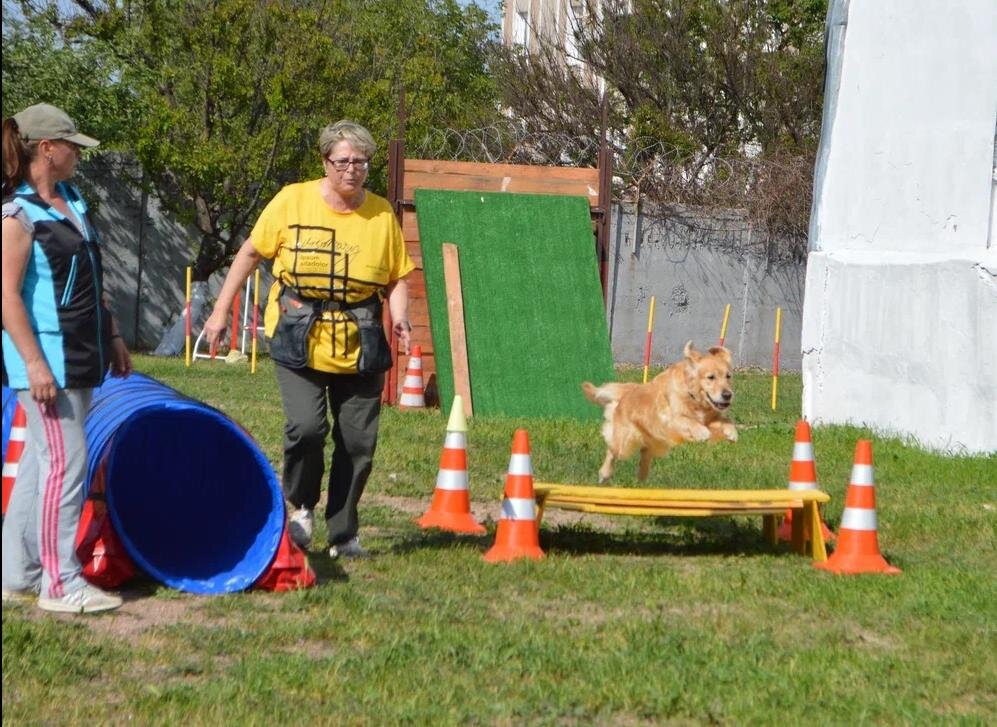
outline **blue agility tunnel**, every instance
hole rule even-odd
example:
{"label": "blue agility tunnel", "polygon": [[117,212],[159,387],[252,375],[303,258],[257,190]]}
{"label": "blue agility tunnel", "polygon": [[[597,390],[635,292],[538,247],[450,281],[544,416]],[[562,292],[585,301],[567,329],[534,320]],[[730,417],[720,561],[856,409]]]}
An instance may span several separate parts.
{"label": "blue agility tunnel", "polygon": [[252,438],[235,422],[217,410],[144,375],[133,374],[126,378],[108,378],[95,392],[85,426],[89,459],[87,482],[88,489],[99,467],[104,467],[107,506],[115,529],[131,559],[151,576],[173,588],[199,594],[217,594],[243,590],[253,585],[273,561],[283,532],[285,516],[283,497],[272,467]]}

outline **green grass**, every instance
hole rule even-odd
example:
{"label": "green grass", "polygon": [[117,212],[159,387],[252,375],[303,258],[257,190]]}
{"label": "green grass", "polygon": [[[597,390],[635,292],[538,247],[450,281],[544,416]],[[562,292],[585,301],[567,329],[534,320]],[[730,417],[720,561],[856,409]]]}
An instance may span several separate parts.
{"label": "green grass", "polygon": [[[87,618],[54,617],[23,606],[3,609],[3,718],[5,724],[432,724],[648,725],[653,724],[993,724],[997,719],[995,516],[997,505],[997,457],[943,457],[858,428],[822,427],[814,431],[818,478],[832,497],[825,518],[837,528],[856,438],[873,437],[881,548],[902,576],[837,577],[814,570],[809,561],[762,540],[759,519],[594,518],[560,526],[546,521],[540,535],[546,559],[495,566],[481,560],[495,533],[473,538],[420,530],[387,496],[430,501],[446,424],[439,412],[384,410],[376,464],[361,511],[363,541],[377,552],[373,559],[336,564],[316,552],[310,557],[320,585],[302,593],[194,597],[142,580],[128,588],[125,613]],[[770,379],[762,373],[740,372],[733,414],[742,437],[736,445],[689,445],[654,463],[648,486],[779,488],[786,480],[800,398],[799,376],[782,376],[778,412],[769,409]],[[535,475],[546,481],[592,483],[603,454],[597,423],[474,418],[468,428],[469,475],[474,503],[499,503],[514,428],[529,429]],[[264,359],[255,378],[242,366],[200,363],[186,371],[181,362],[138,356],[137,368],[226,412],[254,435],[275,466],[280,463],[281,411],[271,365]],[[635,461],[619,466],[614,483],[634,484]],[[641,372],[630,368],[620,375],[635,381]]]}

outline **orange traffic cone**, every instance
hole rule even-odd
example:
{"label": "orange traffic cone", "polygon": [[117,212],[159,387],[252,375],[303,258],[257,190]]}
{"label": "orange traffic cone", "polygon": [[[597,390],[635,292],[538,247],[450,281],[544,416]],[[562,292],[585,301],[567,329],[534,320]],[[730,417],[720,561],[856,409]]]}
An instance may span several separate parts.
{"label": "orange traffic cone", "polygon": [[524,557],[539,559],[544,556],[539,543],[529,441],[526,429],[518,429],[514,434],[511,457],[506,480],[501,519],[498,524],[494,546],[483,555],[485,560],[492,563],[513,560]]}
{"label": "orange traffic cone", "polygon": [[398,408],[404,409],[425,408],[424,386],[422,372],[422,354],[420,345],[414,345],[412,349],[409,359]]}
{"label": "orange traffic cone", "polygon": [[460,533],[480,534],[487,530],[474,519],[470,511],[470,500],[468,484],[466,445],[467,426],[461,395],[456,395],[453,402],[432,502],[428,511],[415,522],[422,528],[437,528]]}
{"label": "orange traffic cone", "polygon": [[[819,489],[817,482],[813,447],[811,435],[811,428],[808,422],[804,420],[799,420],[796,427],[795,438],[788,485],[789,490],[815,490]],[[777,534],[779,539],[783,541],[792,541],[793,510],[788,508]],[[821,519],[821,529],[825,542],[834,540],[835,536]]]}
{"label": "orange traffic cone", "polygon": [[2,513],[5,514],[17,474],[21,457],[24,449],[27,430],[26,413],[23,407],[17,402],[13,416],[9,432],[7,449],[2,468]]}
{"label": "orange traffic cone", "polygon": [[840,527],[838,546],[827,561],[813,564],[818,568],[841,574],[877,573],[900,574],[900,569],[890,566],[881,554],[878,546],[876,505],[872,463],[872,449],[870,440],[859,440],[856,446],[854,462]]}

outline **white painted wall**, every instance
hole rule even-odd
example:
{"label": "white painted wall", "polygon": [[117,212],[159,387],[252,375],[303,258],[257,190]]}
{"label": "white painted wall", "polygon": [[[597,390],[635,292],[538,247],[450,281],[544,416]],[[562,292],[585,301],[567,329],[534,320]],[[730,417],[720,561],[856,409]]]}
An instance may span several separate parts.
{"label": "white painted wall", "polygon": [[943,5],[925,0],[833,0],[829,12],[828,76],[821,146],[815,178],[815,193],[801,335],[804,416],[815,423],[862,423],[885,433],[911,437],[926,447],[955,452],[997,452],[997,257],[993,227],[995,140],[997,125],[997,4],[992,0],[954,0]]}

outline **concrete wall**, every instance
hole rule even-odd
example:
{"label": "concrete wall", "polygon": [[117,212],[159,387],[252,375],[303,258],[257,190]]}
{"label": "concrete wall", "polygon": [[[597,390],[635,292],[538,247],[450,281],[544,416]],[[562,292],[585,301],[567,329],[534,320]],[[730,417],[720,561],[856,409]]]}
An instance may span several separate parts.
{"label": "concrete wall", "polygon": [[[775,263],[768,259],[764,237],[752,233],[743,214],[672,209],[665,215],[616,204],[611,219],[611,242],[607,318],[616,362],[640,364],[643,358],[650,295],[657,296],[652,361],[660,366],[678,359],[688,339],[704,349],[718,342],[725,304],[732,304],[725,343],[733,352],[738,366],[771,367],[775,306],[783,306],[781,360],[784,370],[800,370],[799,342],[804,270],[801,264]],[[192,262],[198,238],[197,230],[162,210],[153,194],[143,202],[137,164],[118,155],[102,154],[81,165],[80,183],[92,204],[104,244],[106,285],[112,309],[130,346],[138,350],[154,350],[181,317],[184,305],[185,267]],[[215,274],[209,283],[209,296],[217,295],[223,275]],[[268,290],[271,278],[265,271],[260,289]]]}
{"label": "concrete wall", "polygon": [[[100,155],[82,162],[77,180],[94,212],[95,221],[102,237],[105,273],[105,286],[110,306],[128,345],[137,350],[152,350],[157,346],[169,327],[182,316],[185,296],[185,268],[193,262],[199,234],[193,226],[184,224],[162,209],[154,194],[142,199],[139,166],[133,161],[113,153]],[[212,297],[217,294],[226,269],[209,280],[209,289]],[[268,290],[270,278],[264,274],[261,291]]]}
{"label": "concrete wall", "polygon": [[992,0],[955,0],[942,6],[925,0],[834,0],[829,9],[828,73],[821,146],[817,165],[802,333],[805,417],[815,422],[864,424],[886,433],[908,436],[926,446],[952,452],[997,452],[997,258],[993,231],[997,108],[997,6]]}
{"label": "concrete wall", "polygon": [[800,331],[805,269],[802,264],[772,257],[768,240],[752,228],[745,216],[736,212],[723,213],[673,207],[665,211],[616,204],[611,218],[608,320],[614,357],[620,363],[643,364],[651,295],[656,298],[651,363],[660,366],[679,359],[685,343],[691,339],[702,350],[719,342],[725,307],[729,302],[731,309],[724,344],[732,351],[737,367],[772,367],[776,307],[782,307],[780,367],[785,370],[800,370]]}

